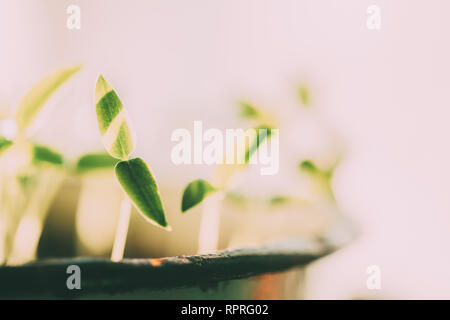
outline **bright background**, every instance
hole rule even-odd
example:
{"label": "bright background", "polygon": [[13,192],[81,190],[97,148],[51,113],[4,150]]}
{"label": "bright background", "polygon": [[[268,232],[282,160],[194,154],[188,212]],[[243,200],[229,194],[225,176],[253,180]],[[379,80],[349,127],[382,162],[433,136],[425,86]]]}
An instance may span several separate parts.
{"label": "bright background", "polygon": [[[207,121],[208,127],[234,127],[236,122],[234,104],[237,99],[246,98],[277,111],[288,119],[296,107],[295,88],[300,83],[308,83],[318,116],[341,135],[345,143],[346,157],[333,182],[341,210],[361,226],[361,236],[354,244],[312,266],[310,270],[309,298],[387,297],[392,298],[450,298],[450,199],[449,195],[450,155],[447,139],[450,135],[449,116],[450,47],[448,43],[450,2],[443,0],[336,1],[278,0],[232,0],[222,1],[200,0],[138,1],[126,0],[39,0],[0,0],[0,102],[3,112],[17,105],[26,90],[40,77],[63,66],[82,63],[85,69],[53,102],[51,125],[38,132],[38,139],[64,151],[73,158],[84,152],[102,149],[96,128],[92,97],[96,76],[101,71],[117,90],[134,120],[138,138],[138,152],[150,162],[160,181],[181,187],[204,169],[177,167],[170,163],[171,133],[177,127],[191,127],[193,119]],[[366,29],[366,7],[375,3],[382,8],[382,27],[379,32]],[[366,290],[366,267],[373,264],[381,266],[382,291]],[[81,30],[66,29],[66,8],[70,3],[81,6]],[[303,136],[299,127],[299,135],[289,135],[292,142]],[[288,177],[290,173],[282,168],[279,175]],[[312,134],[305,141],[318,139]]]}

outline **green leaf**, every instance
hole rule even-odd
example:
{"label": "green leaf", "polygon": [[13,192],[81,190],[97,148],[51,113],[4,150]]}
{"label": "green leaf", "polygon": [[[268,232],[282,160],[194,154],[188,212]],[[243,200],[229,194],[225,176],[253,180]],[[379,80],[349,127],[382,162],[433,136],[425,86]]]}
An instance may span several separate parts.
{"label": "green leaf", "polygon": [[7,150],[12,144],[13,143],[12,141],[5,138],[1,136],[0,137],[0,154]]}
{"label": "green leaf", "polygon": [[56,72],[42,79],[27,93],[21,102],[17,111],[16,118],[19,133],[22,133],[30,126],[44,105],[53,93],[63,84],[82,68],[81,66],[77,66],[64,69]]}
{"label": "green leaf", "polygon": [[260,117],[260,113],[257,108],[256,108],[249,103],[245,102],[241,102],[239,103],[240,111],[240,116],[244,118],[255,119],[259,117]]}
{"label": "green leaf", "polygon": [[199,180],[195,180],[188,184],[183,193],[182,200],[182,204],[181,209],[183,213],[190,209],[202,202],[208,195],[217,191],[217,189],[215,188],[205,180],[201,179],[197,179]]}
{"label": "green leaf", "polygon": [[63,166],[64,164],[64,160],[62,155],[58,152],[47,147],[40,145],[34,145],[32,148],[32,158],[33,164],[38,165],[45,164],[49,164],[57,166]]}
{"label": "green leaf", "polygon": [[319,170],[314,163],[310,160],[305,160],[301,162],[300,161],[299,167],[301,170],[310,174],[314,174],[315,175],[319,173]]}
{"label": "green leaf", "polygon": [[116,164],[117,164],[118,160],[112,157],[107,153],[92,153],[81,156],[77,161],[76,170],[81,173],[94,170],[105,169],[113,169]]}
{"label": "green leaf", "polygon": [[300,101],[304,106],[309,106],[310,104],[310,94],[308,88],[304,86],[302,86],[298,89],[298,93]]}
{"label": "green leaf", "polygon": [[256,136],[255,138],[250,144],[246,151],[245,156],[245,163],[248,163],[251,157],[257,150],[258,149],[262,142],[271,136],[272,132],[271,128],[267,126],[262,126],[255,128],[256,130]]}
{"label": "green leaf", "polygon": [[273,196],[269,201],[271,205],[280,205],[288,203],[292,201],[292,198],[288,196],[278,195],[277,196]]}
{"label": "green leaf", "polygon": [[320,169],[310,160],[305,160],[301,162],[300,161],[299,167],[301,170],[309,174],[322,178],[326,180],[330,180],[332,176],[334,171],[334,167],[329,170],[324,170]]}
{"label": "green leaf", "polygon": [[155,180],[152,175],[146,163],[141,158],[135,158],[128,160],[118,162],[115,168],[115,172],[119,182],[140,213],[150,222],[158,226],[168,229],[170,229],[166,220],[165,215],[160,197]]}
{"label": "green leaf", "polygon": [[335,203],[335,198],[332,186],[331,187],[331,182],[334,172],[335,166],[328,170],[324,170],[319,168],[310,160],[305,160],[299,163],[299,169],[309,174],[314,179],[321,184],[324,191],[330,198]]}
{"label": "green leaf", "polygon": [[117,94],[101,75],[100,75],[97,81],[95,92],[95,100],[98,125],[104,146],[108,153],[115,158],[123,160],[127,160],[129,155],[135,147],[134,134],[131,124],[126,111],[123,106]]}

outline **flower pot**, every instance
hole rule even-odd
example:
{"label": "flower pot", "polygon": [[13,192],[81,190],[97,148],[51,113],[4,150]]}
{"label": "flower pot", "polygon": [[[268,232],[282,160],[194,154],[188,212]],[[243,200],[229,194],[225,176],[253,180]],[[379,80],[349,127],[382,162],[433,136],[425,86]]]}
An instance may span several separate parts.
{"label": "flower pot", "polygon": [[[170,257],[157,259],[126,259],[120,262],[113,262],[103,259],[82,258],[40,261],[20,266],[6,266],[0,268],[0,298],[19,299],[293,299],[302,298],[304,269],[309,263],[338,249],[350,240],[354,234],[352,226],[346,221],[340,220],[331,227],[325,236],[314,240],[305,238],[293,238],[267,244],[263,246],[232,249],[209,254]],[[70,265],[77,265],[80,269],[80,289],[68,289],[67,282],[72,273],[67,271]]]}

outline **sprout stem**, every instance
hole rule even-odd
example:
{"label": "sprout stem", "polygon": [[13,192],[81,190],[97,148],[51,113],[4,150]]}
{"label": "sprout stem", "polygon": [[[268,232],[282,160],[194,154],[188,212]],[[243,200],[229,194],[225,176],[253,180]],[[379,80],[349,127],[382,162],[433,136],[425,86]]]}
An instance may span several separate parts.
{"label": "sprout stem", "polygon": [[123,200],[122,200],[115,238],[112,251],[111,258],[112,262],[117,262],[123,259],[124,252],[128,230],[131,212],[131,203],[126,194]]}
{"label": "sprout stem", "polygon": [[219,236],[220,222],[220,203],[224,195],[221,191],[205,199],[202,205],[202,214],[201,218],[199,235],[198,246],[198,253],[201,254],[213,252],[218,249]]}

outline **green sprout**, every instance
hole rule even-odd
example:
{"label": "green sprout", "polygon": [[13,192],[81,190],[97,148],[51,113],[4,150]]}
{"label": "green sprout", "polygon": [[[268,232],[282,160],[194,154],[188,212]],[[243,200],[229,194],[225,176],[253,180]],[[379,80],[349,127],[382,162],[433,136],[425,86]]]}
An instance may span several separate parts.
{"label": "green sprout", "polygon": [[[36,144],[31,141],[29,129],[34,123],[36,118],[52,95],[68,80],[80,70],[82,66],[74,66],[57,71],[41,79],[30,89],[21,101],[13,119],[5,120],[11,123],[17,132],[9,132],[7,137],[0,136],[0,154],[4,165],[1,195],[0,211],[7,223],[7,230],[0,240],[0,245],[3,252],[0,256],[0,263],[17,264],[32,260],[35,256],[36,249],[42,230],[43,222],[49,207],[64,177],[62,169],[65,164],[62,154],[48,147]],[[25,235],[28,242],[27,248],[20,246],[17,241],[28,231],[21,226],[32,223],[39,227],[33,235]]]}
{"label": "green sprout", "polygon": [[[181,210],[183,213],[199,204],[209,196],[219,191],[226,192],[228,191],[228,183],[231,178],[238,170],[248,165],[252,156],[253,156],[263,141],[269,138],[272,134],[272,129],[266,126],[260,126],[262,127],[252,128],[256,130],[256,136],[249,139],[251,140],[245,150],[243,165],[235,165],[231,168],[231,172],[227,172],[225,182],[217,183],[223,186],[214,185],[205,180],[201,179],[195,180],[188,184],[184,190],[182,200]],[[225,167],[230,165],[225,164],[221,166],[226,171],[227,171]]]}
{"label": "green sprout", "polygon": [[298,92],[298,96],[300,101],[302,105],[306,107],[310,106],[311,102],[311,99],[309,89],[305,86],[303,85],[299,87]]}
{"label": "green sprout", "polygon": [[[157,186],[152,174],[147,164],[140,158],[129,158],[130,154],[135,148],[134,132],[127,113],[116,93],[101,74],[97,81],[95,92],[95,100],[98,125],[104,147],[109,154],[118,160],[115,166],[115,171],[116,177],[122,188],[125,193],[145,219],[155,225],[170,230],[170,228],[167,222]],[[113,249],[112,260],[116,261],[122,259],[131,207],[126,205],[122,208],[128,208],[127,212],[121,212],[116,239]],[[126,227],[120,225],[121,221]],[[119,235],[119,230],[123,231]],[[92,163],[93,158],[89,159]]]}
{"label": "green sprout", "polygon": [[224,164],[219,167],[217,176],[222,176],[220,180],[225,180],[219,182],[215,185],[203,179],[195,180],[188,184],[184,190],[182,200],[181,210],[183,213],[201,203],[207,197],[219,191],[224,192],[229,192],[228,183],[232,176],[237,173],[239,169],[241,169],[249,164],[251,158],[255,153],[263,142],[271,137],[272,133],[272,127],[275,127],[276,119],[272,116],[258,109],[248,102],[239,102],[240,111],[240,115],[245,118],[249,118],[257,121],[260,123],[266,122],[271,123],[270,125],[260,124],[253,128],[248,129],[244,135],[247,135],[250,130],[256,132],[256,136],[249,135],[248,144],[243,155],[243,165],[236,165],[232,166]]}
{"label": "green sprout", "polygon": [[79,66],[74,66],[76,67],[65,68],[45,77],[38,82],[29,90],[20,103],[15,116],[15,124],[18,130],[16,137],[12,140],[0,136],[0,154],[2,154],[11,147],[16,144],[24,144],[26,140],[27,129],[33,124],[35,119],[53,93],[82,68]]}
{"label": "green sprout", "polygon": [[299,169],[303,172],[310,176],[310,178],[317,182],[318,184],[325,193],[334,203],[335,198],[331,183],[333,176],[335,170],[338,164],[338,162],[332,166],[328,169],[324,169],[317,167],[313,161],[309,160],[304,160],[299,162]]}
{"label": "green sprout", "polygon": [[[273,135],[272,128],[276,127],[277,121],[273,116],[258,109],[248,102],[239,102],[240,116],[256,121],[259,124],[250,128],[244,132],[245,145],[236,146],[240,150],[244,150],[243,154],[238,154],[237,164],[223,164],[218,166],[215,178],[213,183],[200,179],[190,182],[185,188],[182,195],[181,208],[183,214],[200,204],[203,203],[203,210],[198,245],[198,253],[204,253],[217,250],[219,227],[219,214],[218,203],[227,197],[230,192],[230,182],[235,175],[246,167],[262,143]],[[229,150],[226,152],[233,152],[236,150]]]}

